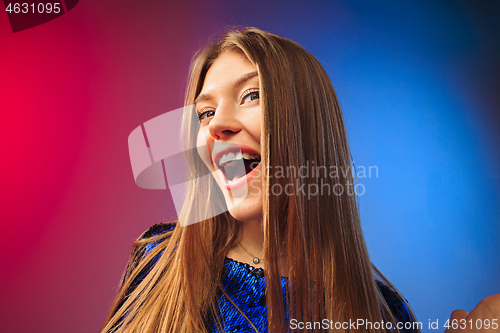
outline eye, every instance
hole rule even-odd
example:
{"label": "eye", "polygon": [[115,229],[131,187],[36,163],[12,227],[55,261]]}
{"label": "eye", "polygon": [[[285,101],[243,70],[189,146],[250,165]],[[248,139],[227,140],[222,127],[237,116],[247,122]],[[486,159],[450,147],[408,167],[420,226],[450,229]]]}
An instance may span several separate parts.
{"label": "eye", "polygon": [[200,122],[201,122],[209,118],[209,117],[213,117],[214,113],[215,114],[214,110],[210,109],[206,110],[202,110],[198,112],[198,117]]}
{"label": "eye", "polygon": [[251,89],[243,93],[243,95],[241,98],[241,103],[239,104],[244,104],[252,102],[259,99],[260,97],[259,90],[255,89]]}

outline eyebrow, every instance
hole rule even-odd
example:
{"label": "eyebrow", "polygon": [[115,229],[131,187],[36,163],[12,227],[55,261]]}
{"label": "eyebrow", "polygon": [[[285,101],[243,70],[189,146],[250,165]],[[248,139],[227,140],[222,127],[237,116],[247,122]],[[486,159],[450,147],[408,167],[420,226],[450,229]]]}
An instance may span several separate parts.
{"label": "eyebrow", "polygon": [[[252,78],[258,75],[258,72],[256,71],[252,72],[250,72],[241,76],[233,85],[235,87],[237,87],[241,85]],[[195,99],[194,104],[196,104],[199,102],[208,100],[212,97],[208,94],[201,94]]]}

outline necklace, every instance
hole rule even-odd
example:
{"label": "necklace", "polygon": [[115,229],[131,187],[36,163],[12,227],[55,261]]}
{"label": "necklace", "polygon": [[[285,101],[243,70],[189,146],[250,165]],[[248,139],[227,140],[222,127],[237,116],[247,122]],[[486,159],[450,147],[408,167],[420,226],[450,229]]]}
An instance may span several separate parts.
{"label": "necklace", "polygon": [[241,243],[239,243],[240,247],[251,256],[255,258],[253,260],[254,264],[259,264],[261,260],[262,259],[260,259],[257,257],[253,255],[242,246]]}

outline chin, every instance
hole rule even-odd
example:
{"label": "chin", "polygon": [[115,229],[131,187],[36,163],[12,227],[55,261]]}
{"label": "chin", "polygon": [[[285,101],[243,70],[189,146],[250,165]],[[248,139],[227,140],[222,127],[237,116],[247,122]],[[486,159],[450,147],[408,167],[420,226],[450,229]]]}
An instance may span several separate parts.
{"label": "chin", "polygon": [[229,210],[230,215],[234,218],[239,221],[247,221],[251,220],[262,219],[263,214],[263,209],[262,198],[259,196],[249,196],[235,206],[231,207]]}

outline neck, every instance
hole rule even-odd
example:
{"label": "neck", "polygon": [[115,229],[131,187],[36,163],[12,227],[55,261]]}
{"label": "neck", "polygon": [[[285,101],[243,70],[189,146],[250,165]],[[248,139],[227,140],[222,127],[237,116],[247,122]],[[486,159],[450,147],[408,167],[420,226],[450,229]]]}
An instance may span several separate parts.
{"label": "neck", "polygon": [[243,222],[239,222],[240,226],[238,238],[240,244],[253,256],[258,257],[261,259],[263,258],[264,233],[263,226],[263,222],[261,218],[257,219],[248,220]]}
{"label": "neck", "polygon": [[[263,223],[262,218],[255,218],[243,221],[239,221],[238,239],[231,249],[228,250],[226,256],[240,262],[247,263],[253,267],[262,268],[264,267],[263,263],[264,251],[263,252],[264,238]],[[253,260],[255,257],[259,258],[260,262],[256,264]]]}
{"label": "neck", "polygon": [[[238,240],[226,254],[227,257],[250,265],[257,268],[264,268],[264,250],[263,252],[264,238],[263,221],[261,217],[257,219],[251,219],[243,221],[238,221],[240,225],[238,233]],[[279,268],[281,276],[287,276],[288,274],[286,256],[280,256],[280,261]],[[257,265],[252,261],[256,256],[260,261]]]}

